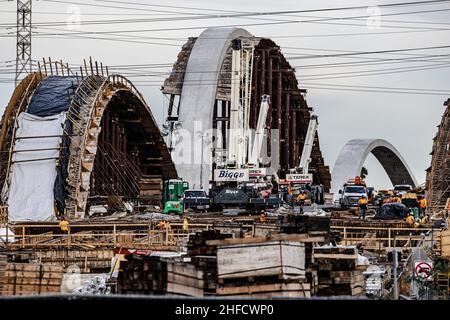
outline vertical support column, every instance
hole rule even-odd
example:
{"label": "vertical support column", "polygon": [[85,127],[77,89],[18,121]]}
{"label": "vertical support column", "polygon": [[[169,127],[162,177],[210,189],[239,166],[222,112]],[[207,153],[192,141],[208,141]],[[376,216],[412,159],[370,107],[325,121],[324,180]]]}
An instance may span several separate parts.
{"label": "vertical support column", "polygon": [[265,76],[266,70],[266,50],[261,50],[261,59],[260,78],[260,82],[259,80],[260,88],[260,96],[266,93],[265,88],[266,81]]}
{"label": "vertical support column", "polygon": [[[260,75],[260,79],[259,84],[260,82],[260,87],[259,94],[257,98],[258,98],[259,100],[262,95],[267,94],[266,87],[266,57],[270,55],[269,54],[268,49],[262,49],[261,52],[261,62]],[[257,120],[259,116],[259,110],[257,113],[256,110],[253,116],[254,121],[253,126],[255,129],[257,126]],[[270,113],[270,108],[268,111],[269,115]],[[267,124],[267,120],[266,118],[266,122]]]}
{"label": "vertical support column", "polygon": [[[282,139],[283,134],[282,129],[282,90],[282,72],[279,70],[277,70],[276,76],[277,76],[276,100],[276,106],[277,114],[276,123],[276,127],[279,131],[279,139]],[[285,170],[284,165],[281,158],[282,158],[281,145],[277,156],[279,159],[280,168],[278,169],[282,172],[286,171]],[[279,62],[278,60],[278,69],[279,69]]]}
{"label": "vertical support column", "polygon": [[[277,99],[277,124],[276,128],[280,130],[283,128],[281,128],[282,120],[282,73],[279,69],[277,72],[277,95],[276,93]],[[281,135],[281,130],[280,132],[280,137]]]}
{"label": "vertical support column", "polygon": [[171,94],[169,100],[168,113],[168,117],[171,117],[172,115],[173,108],[175,95],[173,94]]}
{"label": "vertical support column", "polygon": [[267,57],[268,61],[268,94],[270,97],[271,101],[269,104],[269,106],[267,118],[266,125],[269,129],[267,133],[267,156],[271,157],[271,137],[272,137],[270,129],[273,127],[272,118],[273,120],[273,107],[272,109],[273,101],[273,58],[272,58],[269,53]]}
{"label": "vertical support column", "polygon": [[217,129],[217,124],[218,120],[217,119],[218,115],[218,111],[219,105],[218,100],[216,99],[214,104],[213,111],[213,121],[212,125],[213,129]]}
{"label": "vertical support column", "polygon": [[260,50],[255,50],[253,63],[252,88],[252,93],[250,119],[250,127],[254,129],[256,128],[257,116],[257,104],[259,99],[261,95],[261,91],[259,91],[259,77],[258,70],[261,58],[259,54]]}
{"label": "vertical support column", "polygon": [[291,133],[290,136],[291,142],[290,163],[290,167],[293,168],[298,165],[298,161],[296,161],[298,150],[298,140],[296,126],[297,116],[297,112],[295,104],[295,101],[293,101],[292,108],[291,113],[290,111],[291,117],[291,123],[290,128]]}
{"label": "vertical support column", "polygon": [[290,155],[291,151],[290,126],[290,93],[286,93],[285,96],[285,138],[284,159],[284,165],[287,170],[290,166]]}
{"label": "vertical support column", "polygon": [[[227,135],[227,127],[228,121],[224,121],[224,119],[221,123],[222,141],[222,149],[226,149],[227,147],[227,143],[226,139]],[[228,115],[227,110],[228,112],[227,105],[227,101],[222,100],[221,103],[221,115],[222,119],[228,118]]]}
{"label": "vertical support column", "polygon": [[211,154],[213,162],[212,167],[213,171],[216,167],[215,160],[216,160],[215,155],[215,150],[220,147],[218,144],[218,137],[215,135],[218,135],[218,123],[219,121],[222,123],[221,121],[217,119],[218,117],[219,111],[218,113],[219,105],[222,105],[220,104],[218,99],[216,99],[214,104],[213,111],[213,123],[212,121],[213,135],[215,137],[212,142]]}

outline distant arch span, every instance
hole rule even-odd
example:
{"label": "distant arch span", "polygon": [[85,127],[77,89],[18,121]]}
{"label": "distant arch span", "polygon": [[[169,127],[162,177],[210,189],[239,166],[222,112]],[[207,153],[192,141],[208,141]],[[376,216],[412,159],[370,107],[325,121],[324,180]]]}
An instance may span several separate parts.
{"label": "distant arch span", "polygon": [[363,165],[369,153],[373,154],[381,164],[389,177],[393,185],[400,184],[408,184],[414,187],[418,184],[406,162],[396,148],[386,140],[380,139],[354,139],[347,142],[342,149],[337,159],[332,172],[332,177],[331,190],[336,198],[339,191],[347,180],[351,179],[360,174]]}

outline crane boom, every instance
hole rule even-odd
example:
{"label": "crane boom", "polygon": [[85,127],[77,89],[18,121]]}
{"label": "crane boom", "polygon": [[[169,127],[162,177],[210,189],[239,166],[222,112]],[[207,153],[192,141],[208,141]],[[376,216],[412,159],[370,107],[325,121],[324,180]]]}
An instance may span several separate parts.
{"label": "crane boom", "polygon": [[311,156],[314,140],[318,125],[317,116],[313,115],[310,120],[305,141],[302,152],[299,165],[299,168],[302,174],[308,174],[309,169],[309,165],[311,161]]}
{"label": "crane boom", "polygon": [[232,62],[231,85],[231,95],[230,118],[229,144],[228,153],[228,165],[236,165],[238,160],[239,136],[238,134],[240,121],[239,122],[241,108],[240,101],[240,95],[241,67],[241,53],[240,55],[241,47],[241,42],[238,40],[234,40],[232,43]]}
{"label": "crane boom", "polygon": [[263,95],[261,98],[261,103],[259,111],[258,120],[253,144],[249,159],[249,164],[257,166],[259,161],[259,159],[261,152],[264,135],[264,133],[269,106],[270,100],[270,95]]}

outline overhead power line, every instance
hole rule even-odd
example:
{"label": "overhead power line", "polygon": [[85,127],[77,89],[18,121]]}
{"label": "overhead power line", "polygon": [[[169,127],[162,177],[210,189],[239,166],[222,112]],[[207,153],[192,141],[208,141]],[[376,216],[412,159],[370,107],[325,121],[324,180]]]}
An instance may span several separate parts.
{"label": "overhead power line", "polygon": [[[184,16],[175,17],[155,18],[123,19],[94,20],[80,21],[80,25],[93,25],[126,24],[144,23],[167,22],[201,20],[209,19],[230,18],[243,18],[250,19],[254,14],[249,14],[231,15],[227,16],[221,15],[206,15]],[[332,24],[337,24],[328,21],[339,20],[359,20],[371,17],[370,15],[357,15],[359,16],[335,17],[318,17],[302,16],[305,18],[312,18],[314,19],[302,20],[282,20],[278,18],[275,19],[261,18],[256,19],[261,20],[276,21],[267,24],[313,23]],[[425,10],[404,12],[384,14],[383,16],[392,16],[439,12],[449,11],[450,8],[443,9]],[[384,24],[384,27],[391,28],[416,29],[423,30],[445,30],[445,29],[433,27],[424,27],[406,26],[388,25]],[[67,25],[67,21],[56,21],[54,22],[45,22],[35,23],[35,26],[63,26]],[[355,26],[368,26],[365,24],[345,23],[339,22],[338,25]],[[387,20],[383,22],[405,23],[405,21]],[[11,27],[11,24],[0,24],[0,26],[7,27]]]}

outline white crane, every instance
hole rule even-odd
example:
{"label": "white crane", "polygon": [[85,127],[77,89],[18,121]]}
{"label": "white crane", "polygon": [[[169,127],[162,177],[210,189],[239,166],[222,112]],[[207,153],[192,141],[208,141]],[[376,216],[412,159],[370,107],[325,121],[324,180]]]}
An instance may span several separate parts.
{"label": "white crane", "polygon": [[230,118],[228,158],[228,167],[232,167],[241,168],[246,166],[249,146],[249,112],[251,97],[252,69],[253,62],[254,42],[235,39],[232,43],[231,97]]}
{"label": "white crane", "polygon": [[254,139],[252,148],[249,157],[249,162],[248,160],[249,165],[254,166],[259,166],[260,159],[262,146],[264,139],[264,131],[266,127],[266,121],[269,108],[270,99],[270,95],[263,95],[261,98],[261,103],[259,111],[258,120]]}
{"label": "white crane", "polygon": [[291,169],[291,173],[286,175],[286,181],[309,183],[313,182],[312,174],[309,173],[309,165],[311,161],[311,155],[315,137],[318,125],[318,119],[316,115],[312,115],[310,119],[306,136],[300,160],[298,167]]}
{"label": "white crane", "polygon": [[318,124],[317,116],[313,115],[310,120],[308,127],[307,133],[300,160],[299,167],[300,173],[304,174],[308,174],[309,172],[309,165],[311,161],[311,155],[314,142],[315,135],[317,130]]}

